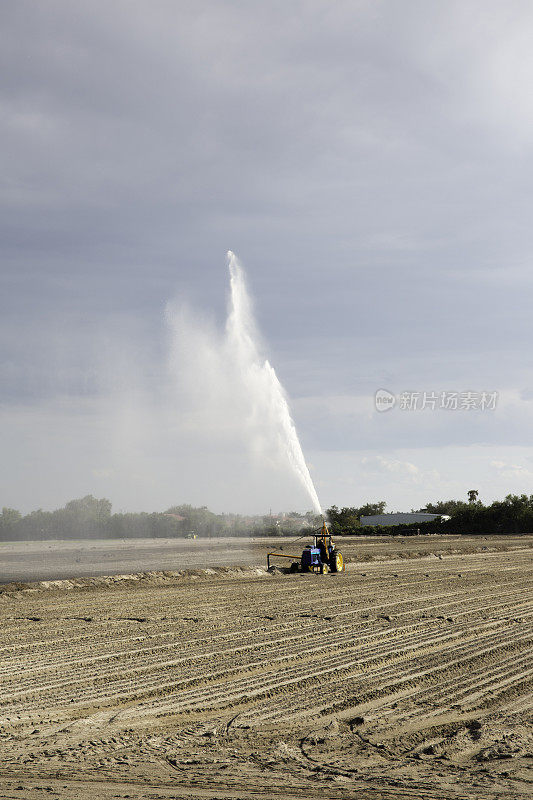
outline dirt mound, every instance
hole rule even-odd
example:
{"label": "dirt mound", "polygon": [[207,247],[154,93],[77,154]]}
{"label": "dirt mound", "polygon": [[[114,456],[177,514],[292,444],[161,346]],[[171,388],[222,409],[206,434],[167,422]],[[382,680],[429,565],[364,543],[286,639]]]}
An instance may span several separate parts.
{"label": "dirt mound", "polygon": [[50,590],[58,590],[62,591],[103,587],[108,588],[125,585],[146,584],[162,585],[174,583],[200,580],[204,581],[221,577],[244,578],[264,577],[269,574],[266,568],[260,567],[235,566],[198,569],[191,569],[175,571],[153,571],[82,578],[39,581],[26,583],[16,582],[0,585],[0,595],[16,592],[31,593]]}

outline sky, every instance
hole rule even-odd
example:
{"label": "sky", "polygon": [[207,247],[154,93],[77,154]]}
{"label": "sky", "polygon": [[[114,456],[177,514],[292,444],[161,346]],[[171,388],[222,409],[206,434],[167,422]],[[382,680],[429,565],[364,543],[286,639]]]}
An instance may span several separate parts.
{"label": "sky", "polygon": [[[228,301],[227,249],[237,252],[245,268],[264,350],[289,396],[291,412],[323,507],[385,500],[389,511],[417,509],[433,499],[462,498],[475,487],[484,503],[511,493],[533,493],[532,251],[533,97],[533,7],[525,0],[402,0],[289,0],[252,3],[235,0],[169,0],[72,3],[62,0],[4,0],[0,12],[0,442],[0,505],[22,509],[54,508],[86,493],[111,499],[115,510],[160,510],[182,502],[245,513],[311,508],[308,497],[289,472],[255,458],[243,437],[224,435],[202,423],[202,402],[191,402],[200,385],[217,397],[217,387],[202,379],[200,350],[223,336]],[[375,409],[378,389],[394,394],[395,406],[386,412]],[[182,326],[169,324],[169,307],[182,319]]]}

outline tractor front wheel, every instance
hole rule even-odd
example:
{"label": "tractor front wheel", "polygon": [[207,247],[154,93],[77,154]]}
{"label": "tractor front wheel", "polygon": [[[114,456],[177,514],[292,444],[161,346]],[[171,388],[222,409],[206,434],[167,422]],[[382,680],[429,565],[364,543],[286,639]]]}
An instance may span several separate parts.
{"label": "tractor front wheel", "polygon": [[320,574],[327,574],[329,570],[328,564],[326,563],[321,563],[320,568]]}

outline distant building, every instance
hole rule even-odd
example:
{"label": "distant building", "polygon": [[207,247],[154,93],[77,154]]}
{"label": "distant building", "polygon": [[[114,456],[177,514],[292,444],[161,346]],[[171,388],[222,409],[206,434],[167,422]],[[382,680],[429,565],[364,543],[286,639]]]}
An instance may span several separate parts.
{"label": "distant building", "polygon": [[366,516],[361,516],[360,520],[361,526],[391,526],[407,524],[414,524],[432,521],[437,519],[446,520],[450,519],[450,516],[422,512],[406,513],[394,513]]}

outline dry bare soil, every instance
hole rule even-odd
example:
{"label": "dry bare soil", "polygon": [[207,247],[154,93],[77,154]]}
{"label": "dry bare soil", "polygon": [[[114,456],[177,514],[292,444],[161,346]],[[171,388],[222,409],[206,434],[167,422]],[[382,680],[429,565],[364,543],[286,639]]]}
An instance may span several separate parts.
{"label": "dry bare soil", "polygon": [[138,574],[125,578],[78,579],[65,582],[0,586],[0,796],[2,800],[144,798],[351,798],[379,800],[446,798],[533,798],[533,738],[532,725],[533,537],[454,539],[419,537],[412,539],[349,540],[341,548],[351,561],[345,573],[336,575],[269,574],[255,568]]}

